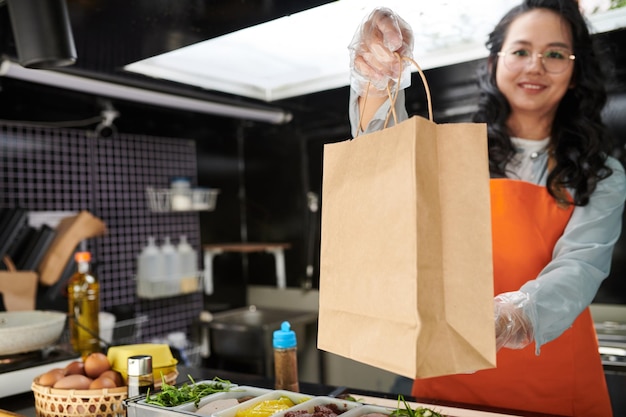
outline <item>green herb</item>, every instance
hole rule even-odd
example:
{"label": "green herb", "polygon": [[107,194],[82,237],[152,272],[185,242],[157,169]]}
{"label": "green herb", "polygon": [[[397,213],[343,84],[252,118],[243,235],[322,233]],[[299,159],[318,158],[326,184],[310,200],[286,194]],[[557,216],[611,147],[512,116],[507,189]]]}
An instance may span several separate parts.
{"label": "green herb", "polygon": [[354,402],[359,402],[356,398],[349,394],[347,394],[344,396],[337,397],[344,400]]}
{"label": "green herb", "polygon": [[[390,415],[390,417],[444,417],[442,414],[438,413],[431,409],[423,407],[419,407],[415,409],[411,408],[402,395],[398,395],[398,405],[397,409],[393,411]],[[402,402],[405,408],[401,408],[401,404]]]}
{"label": "green herb", "polygon": [[190,375],[187,375],[192,384],[185,383],[179,387],[167,384],[163,378],[161,387],[161,391],[151,397],[149,391],[146,399],[146,403],[166,407],[171,407],[194,401],[193,402],[196,407],[198,407],[201,398],[214,393],[230,391],[232,385],[230,381],[225,380],[215,377],[211,383],[203,383],[197,384]]}

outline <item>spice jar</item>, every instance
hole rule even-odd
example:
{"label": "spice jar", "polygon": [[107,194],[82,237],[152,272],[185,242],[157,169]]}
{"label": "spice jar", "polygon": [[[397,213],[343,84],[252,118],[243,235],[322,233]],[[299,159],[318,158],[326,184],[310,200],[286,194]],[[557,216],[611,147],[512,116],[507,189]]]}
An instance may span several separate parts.
{"label": "spice jar", "polygon": [[275,373],[275,389],[290,390],[288,391],[299,392],[297,357],[297,341],[295,332],[291,328],[289,321],[284,321],[281,325],[281,329],[274,331],[273,336],[274,363]]}
{"label": "spice jar", "polygon": [[128,385],[128,396],[129,398],[149,393],[148,391],[153,390],[154,386],[152,364],[152,356],[148,355],[137,355],[128,357],[127,363]]}

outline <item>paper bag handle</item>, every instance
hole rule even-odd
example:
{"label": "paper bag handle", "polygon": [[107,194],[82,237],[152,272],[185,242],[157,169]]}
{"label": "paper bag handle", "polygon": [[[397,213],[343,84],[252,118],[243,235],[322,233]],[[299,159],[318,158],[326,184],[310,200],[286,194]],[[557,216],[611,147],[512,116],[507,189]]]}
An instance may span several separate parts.
{"label": "paper bag handle", "polygon": [[16,272],[16,268],[13,262],[9,256],[7,255],[5,255],[2,259],[3,262],[6,266],[8,271],[11,272]]}
{"label": "paper bag handle", "polygon": [[[432,102],[430,88],[424,73],[420,66],[411,57],[402,56],[395,52],[395,56],[401,61],[408,61],[416,67],[421,79],[426,93],[428,113],[429,119],[432,123],[433,119]],[[393,115],[395,124],[397,124],[397,116],[395,110],[395,104],[400,88],[401,76],[401,72],[396,83],[396,87],[395,91],[391,91],[391,88],[387,84],[387,92],[390,102],[390,108],[383,127],[387,127],[390,115]],[[369,88],[369,83],[365,93],[363,108],[364,109],[368,94]],[[360,118],[361,120],[363,115],[361,111]]]}

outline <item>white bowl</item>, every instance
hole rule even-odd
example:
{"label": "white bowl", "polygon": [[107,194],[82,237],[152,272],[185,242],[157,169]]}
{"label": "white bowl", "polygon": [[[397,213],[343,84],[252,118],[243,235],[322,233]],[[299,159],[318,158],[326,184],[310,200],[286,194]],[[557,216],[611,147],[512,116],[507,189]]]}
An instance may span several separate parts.
{"label": "white bowl", "polygon": [[66,313],[55,311],[13,311],[11,312],[0,312],[0,355],[7,355],[35,351],[53,344],[58,340],[64,329],[66,318]]}

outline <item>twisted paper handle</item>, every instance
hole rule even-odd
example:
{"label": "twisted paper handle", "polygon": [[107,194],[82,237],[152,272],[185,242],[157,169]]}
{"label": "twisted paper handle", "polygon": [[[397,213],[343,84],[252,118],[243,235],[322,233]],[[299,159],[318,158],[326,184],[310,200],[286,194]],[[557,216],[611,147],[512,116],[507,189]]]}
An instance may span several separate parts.
{"label": "twisted paper handle", "polygon": [[[426,93],[428,112],[429,119],[432,123],[433,119],[432,102],[430,89],[427,80],[423,71],[416,61],[409,57],[404,57],[396,53],[396,57],[401,61],[408,61],[416,67],[421,79]],[[399,88],[402,74],[401,72],[396,83],[396,89],[392,91],[390,83],[387,86],[387,92],[390,102],[390,108],[385,120],[384,127],[387,127],[391,115],[393,115],[394,123],[397,124],[397,115],[395,109],[395,105],[399,91]],[[364,100],[361,112],[359,117],[362,119],[368,95],[369,87],[369,82],[366,91],[366,93],[363,99]]]}

